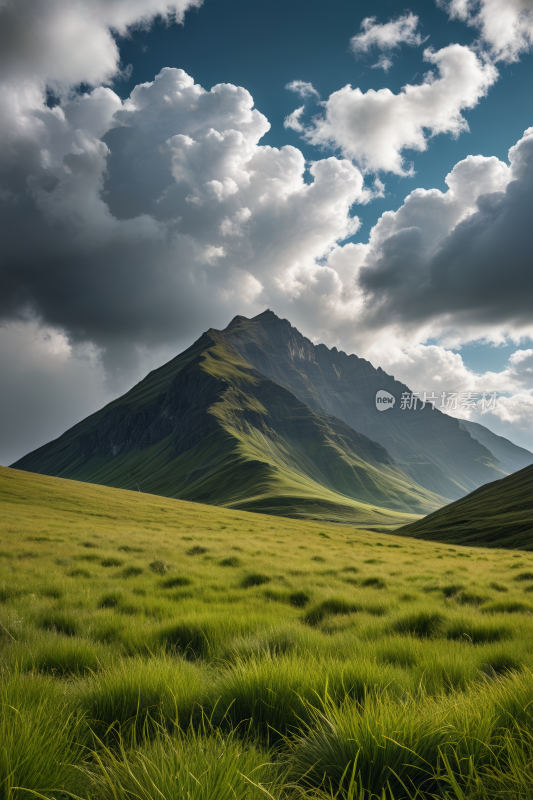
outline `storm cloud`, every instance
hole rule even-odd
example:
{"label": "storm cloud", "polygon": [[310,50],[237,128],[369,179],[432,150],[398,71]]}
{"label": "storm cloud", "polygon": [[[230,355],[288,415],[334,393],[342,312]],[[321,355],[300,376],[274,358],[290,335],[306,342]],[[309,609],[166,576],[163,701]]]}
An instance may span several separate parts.
{"label": "storm cloud", "polygon": [[532,320],[533,284],[531,210],[533,206],[533,128],[509,151],[510,167],[495,159],[470,157],[456,167],[448,179],[450,189],[447,195],[434,190],[413,192],[399,211],[386,214],[373,231],[371,248],[360,274],[360,285],[366,293],[369,308],[377,323],[379,316],[409,323],[447,317],[447,325],[497,327],[530,328]]}

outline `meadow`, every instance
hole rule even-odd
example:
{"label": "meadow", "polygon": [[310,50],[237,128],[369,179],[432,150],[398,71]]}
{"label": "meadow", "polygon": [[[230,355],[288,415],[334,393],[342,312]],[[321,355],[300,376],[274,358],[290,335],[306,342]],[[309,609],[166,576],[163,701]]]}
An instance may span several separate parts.
{"label": "meadow", "polygon": [[451,546],[342,525],[296,520],[224,509],[0,468],[0,800],[77,797],[86,800],[236,800],[313,798],[317,800],[533,798],[533,554],[520,551]]}

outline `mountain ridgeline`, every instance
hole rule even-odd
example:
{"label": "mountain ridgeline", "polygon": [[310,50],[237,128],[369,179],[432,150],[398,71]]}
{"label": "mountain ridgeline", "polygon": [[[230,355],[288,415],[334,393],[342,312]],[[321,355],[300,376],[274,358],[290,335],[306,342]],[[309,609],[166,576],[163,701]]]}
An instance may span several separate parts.
{"label": "mountain ridgeline", "polygon": [[[315,346],[286,321],[268,311],[252,319],[237,316],[224,331],[209,330],[184,352],[148,376],[128,392],[56,439],[14,463],[16,469],[253,511],[369,525],[389,526],[407,523],[508,472],[489,449],[456,420],[428,407],[414,411],[400,410],[399,404],[385,412],[376,411],[375,392],[382,388],[398,397],[409,389],[363,359],[321,345]],[[508,467],[514,456],[513,445],[507,442]]]}

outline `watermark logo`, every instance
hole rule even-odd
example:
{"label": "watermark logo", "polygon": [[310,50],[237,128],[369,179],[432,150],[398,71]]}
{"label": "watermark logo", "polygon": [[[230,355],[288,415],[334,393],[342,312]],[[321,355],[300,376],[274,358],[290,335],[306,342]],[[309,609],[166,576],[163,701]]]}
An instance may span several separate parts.
{"label": "watermark logo", "polygon": [[388,392],[384,390],[379,390],[376,394],[375,400],[377,411],[385,411],[393,407],[396,401],[396,399],[393,395]]}

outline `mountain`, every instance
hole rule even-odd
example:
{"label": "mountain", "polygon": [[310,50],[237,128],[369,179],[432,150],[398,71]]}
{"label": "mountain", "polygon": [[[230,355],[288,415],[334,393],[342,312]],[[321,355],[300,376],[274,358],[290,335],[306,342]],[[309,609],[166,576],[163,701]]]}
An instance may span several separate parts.
{"label": "mountain", "polygon": [[533,550],[533,466],[529,466],[509,476],[481,487],[467,496],[433,513],[421,520],[403,527],[396,532],[410,537],[421,538],[451,544]]}
{"label": "mountain", "polygon": [[512,443],[503,437],[499,436],[480,424],[464,420],[459,420],[459,426],[485,447],[497,458],[503,469],[507,474],[511,474],[528,466],[533,464],[533,453]]}
{"label": "mountain", "polygon": [[[409,388],[362,358],[312,343],[287,322],[268,310],[252,319],[236,316],[224,331],[211,329],[183,353],[150,374],[133,389],[83,421],[57,439],[11,465],[23,470],[248,510],[350,522],[366,525],[401,524],[434,510],[489,481],[507,474],[491,450],[460,426],[459,421],[427,406],[424,410],[401,410],[400,397]],[[377,411],[375,397],[380,389],[395,395],[397,403],[387,411]]]}
{"label": "mountain", "polygon": [[[291,392],[315,411],[336,416],[354,429],[382,445],[401,468],[423,487],[450,500],[456,499],[483,484],[506,475],[492,452],[459,426],[459,421],[427,405],[424,410],[401,410],[400,403],[402,393],[410,393],[409,388],[364,359],[321,345],[314,345],[286,320],[280,320],[272,311],[268,310],[252,319],[237,316],[222,333],[226,341],[233,346],[250,365]],[[385,390],[396,398],[395,406],[384,412],[377,410],[375,400],[377,390]]]}
{"label": "mountain", "polygon": [[210,330],[186,351],[148,376],[129,392],[70,429],[58,439],[42,447],[11,465],[17,469],[247,510],[356,523],[398,525],[440,507],[446,500],[419,485],[396,464],[384,447],[325,411],[311,408],[284,387],[268,378],[242,357],[223,332]]}

